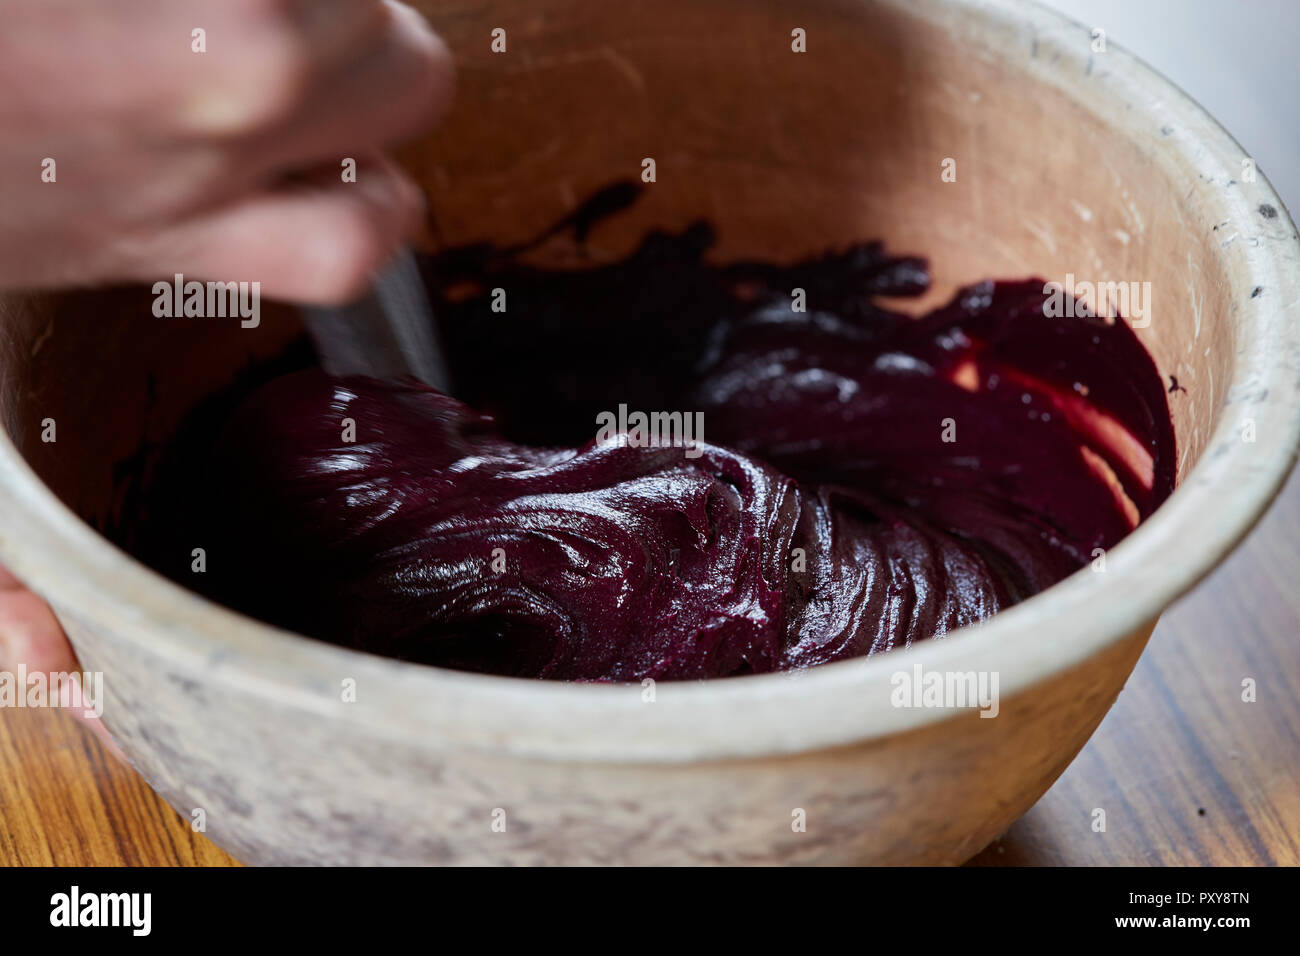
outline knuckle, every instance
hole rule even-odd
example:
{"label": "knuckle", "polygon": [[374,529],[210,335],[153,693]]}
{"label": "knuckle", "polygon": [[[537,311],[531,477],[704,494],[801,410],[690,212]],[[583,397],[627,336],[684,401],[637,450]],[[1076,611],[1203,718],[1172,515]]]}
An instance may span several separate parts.
{"label": "knuckle", "polygon": [[262,51],[250,59],[242,85],[246,103],[245,123],[254,129],[263,128],[283,121],[294,114],[306,99],[311,76],[311,60],[305,45],[292,34],[282,33],[273,40],[266,42]]}
{"label": "knuckle", "polygon": [[382,139],[388,142],[401,141],[425,131],[443,118],[450,106],[454,84],[454,72],[449,59],[427,54],[422,51],[419,55],[408,57],[403,69],[394,77],[391,106],[382,119]]}
{"label": "knuckle", "polygon": [[453,57],[445,43],[418,13],[408,8],[394,10],[392,44],[395,66],[390,78],[396,103],[401,105],[397,111],[407,132],[435,121],[445,114],[455,89],[456,75]]}
{"label": "knuckle", "polygon": [[456,74],[453,57],[448,47],[441,37],[425,24],[421,22],[415,41],[420,78],[427,92],[438,94],[435,98],[449,98],[455,86]]}
{"label": "knuckle", "polygon": [[[237,45],[238,52],[220,60],[216,72],[207,75],[203,90],[194,98],[190,113],[195,125],[208,132],[235,135],[259,132],[288,120],[306,100],[313,72],[313,62],[310,47],[305,38],[285,17],[265,16],[258,20],[242,24],[237,33],[243,38]],[[252,3],[269,4],[280,0],[238,0],[244,4]]]}
{"label": "knuckle", "polygon": [[426,95],[431,119],[440,119],[446,112],[454,95],[456,83],[456,73],[454,63],[450,52],[442,40],[435,34],[430,33],[428,43],[422,52],[420,81]]}

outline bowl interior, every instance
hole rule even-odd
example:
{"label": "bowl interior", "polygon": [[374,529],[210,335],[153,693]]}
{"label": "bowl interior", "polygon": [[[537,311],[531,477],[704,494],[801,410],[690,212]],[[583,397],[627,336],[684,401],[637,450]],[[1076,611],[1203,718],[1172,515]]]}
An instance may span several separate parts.
{"label": "bowl interior", "polygon": [[[540,0],[522,14],[505,4],[419,0],[460,61],[460,101],[440,131],[401,154],[430,194],[430,246],[529,239],[611,180],[640,178],[644,158],[656,159],[656,178],[633,209],[603,224],[589,239],[591,256],[617,258],[652,227],[676,229],[704,217],[718,228],[717,257],[762,256],[784,261],[868,237],[931,259],[937,301],[965,283],[992,276],[1151,283],[1150,321],[1138,333],[1164,376],[1178,379],[1169,399],[1178,442],[1180,491],[1111,555],[1112,575],[1080,574],[997,618],[979,633],[902,652],[931,666],[1001,668],[1004,695],[1079,662],[1150,621],[1246,533],[1294,461],[1300,353],[1294,318],[1300,260],[1292,224],[1265,179],[1237,182],[1245,155],[1200,108],[1118,48],[1094,54],[1087,30],[1019,0],[910,4],[900,0],[813,0],[792,13],[773,0],[666,0],[650,10],[572,0]],[[424,720],[524,752],[614,754],[670,759],[828,746],[934,720],[934,713],[888,707],[889,660],[841,661],[791,681],[775,674],[678,688],[662,696],[651,731],[639,703],[612,688],[555,686],[402,666],[279,633],[192,599],[128,561],[48,505],[0,442],[0,480],[18,492],[11,506],[0,499],[0,551],[21,573],[88,619],[112,613],[130,636],[172,654],[219,654],[268,681],[293,670],[331,680],[343,657],[392,691],[377,695],[376,726]],[[244,330],[232,319],[155,319],[148,288],[0,299],[0,422],[32,471],[74,512],[99,529],[130,520],[130,476],[142,476],[188,410],[253,363],[279,355],[302,335],[293,309],[264,309],[260,327]],[[572,246],[560,241],[537,250],[541,261],[570,262]],[[1248,418],[1259,425],[1259,444],[1243,446],[1235,430]],[[507,29],[507,52],[492,53],[492,29]],[[47,418],[57,420],[58,444],[40,441]],[[807,53],[791,50],[794,29],[805,30]],[[475,724],[455,723],[461,706],[476,708]],[[733,717],[709,724],[709,707]],[[956,181],[941,176],[951,158]]]}
{"label": "bowl interior", "polygon": [[[758,255],[784,261],[856,240],[880,238],[894,251],[929,256],[936,282],[927,304],[948,297],[957,285],[988,277],[1150,282],[1149,323],[1139,333],[1162,373],[1183,387],[1170,395],[1183,477],[1204,450],[1229,385],[1234,351],[1231,292],[1217,244],[1200,235],[1194,177],[1231,176],[1231,169],[1191,170],[1161,146],[1175,133],[1099,112],[1078,91],[1110,68],[1105,54],[1091,54],[1088,34],[1042,37],[1032,25],[983,20],[961,6],[912,11],[893,3],[825,2],[806,4],[795,15],[776,3],[673,0],[646,9],[551,0],[521,17],[471,2],[422,3],[455,52],[460,66],[459,103],[441,130],[402,153],[430,196],[429,246],[530,239],[611,180],[641,178],[643,159],[655,159],[656,178],[633,209],[597,227],[588,250],[595,258],[619,256],[652,227],[678,229],[701,217],[717,225],[719,259]],[[12,436],[37,473],[75,511],[97,526],[123,519],[124,476],[142,467],[200,397],[231,380],[248,363],[276,354],[302,332],[291,309],[268,310],[259,329],[243,329],[230,320],[153,318],[150,292],[137,288],[24,302],[9,331],[9,377],[18,379],[3,412]],[[537,251],[538,258],[559,263],[571,258],[571,244],[558,239]],[[491,51],[495,15],[506,28],[506,53]],[[38,440],[46,417],[58,421],[59,445]],[[1073,86],[1061,74],[1061,59],[1086,70]],[[807,53],[792,50],[794,29],[805,31]]]}
{"label": "bowl interior", "polygon": [[[910,5],[902,1],[816,0],[791,13],[773,0],[665,0],[652,10],[574,0],[540,0],[521,15],[508,4],[420,2],[460,61],[460,100],[440,131],[401,153],[430,197],[429,246],[528,239],[611,180],[640,178],[643,159],[654,157],[657,175],[634,208],[600,226],[588,243],[594,258],[617,258],[650,228],[679,229],[702,217],[717,226],[719,259],[754,256],[786,261],[867,237],[931,258],[937,300],[979,277],[1029,277],[1151,283],[1151,317],[1139,333],[1163,375],[1179,381],[1170,398],[1179,450],[1181,491],[1114,553],[1116,575],[1079,575],[1047,593],[1058,608],[1062,640],[1044,645],[1028,603],[999,616],[978,640],[951,641],[905,653],[957,663],[997,645],[1005,680],[1038,680],[1149,620],[1242,536],[1295,458],[1296,420],[1276,382],[1294,391],[1300,356],[1284,303],[1297,301],[1295,229],[1265,181],[1236,183],[1245,155],[1197,106],[1117,48],[1095,54],[1087,30],[1019,1]],[[143,475],[188,410],[251,364],[280,354],[303,333],[291,308],[264,308],[260,328],[242,329],[235,320],[155,319],[148,288],[0,300],[0,420],[36,476],[93,528],[129,521],[131,477]],[[349,652],[307,641],[286,649],[278,632],[184,602],[142,571],[96,553],[42,510],[29,540],[5,547],[5,558],[50,592],[67,578],[83,581],[76,609],[92,616],[109,604],[163,632],[185,619],[190,646],[239,643],[254,657],[280,654],[307,668]],[[654,753],[706,752],[697,733],[703,696],[753,705],[744,748],[777,747],[796,705],[818,722],[837,699],[861,701],[865,676],[885,685],[890,665],[868,661],[831,664],[798,684],[773,676],[739,679],[735,688],[679,688],[680,710],[659,709],[683,734],[665,732]],[[426,669],[397,679],[437,683],[444,698],[511,695],[539,728],[579,718],[587,726],[620,726],[607,718],[625,705],[599,688],[535,687]],[[903,719],[883,705],[806,739],[835,743]],[[1248,453],[1225,437],[1247,413],[1260,420],[1260,443]],[[538,260],[570,261],[572,246],[559,241],[538,249]],[[1237,497],[1220,515],[1210,497],[1216,487]],[[734,752],[737,733],[719,729],[716,750]],[[58,444],[40,442],[44,419],[57,420]],[[790,705],[780,720],[762,708],[774,696]],[[507,52],[491,50],[491,30],[507,29]],[[628,739],[610,730],[609,752],[626,752]],[[791,49],[795,29],[805,30],[807,53]],[[944,179],[945,159],[956,163],[956,182]],[[158,602],[139,612],[137,597]]]}

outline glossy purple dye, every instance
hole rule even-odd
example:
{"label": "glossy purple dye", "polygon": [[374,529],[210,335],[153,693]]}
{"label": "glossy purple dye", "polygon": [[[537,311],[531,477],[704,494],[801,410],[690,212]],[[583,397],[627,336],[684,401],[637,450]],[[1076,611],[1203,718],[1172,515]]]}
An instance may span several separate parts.
{"label": "glossy purple dye", "polygon": [[[890,257],[874,242],[789,265],[707,262],[713,232],[699,224],[680,234],[653,233],[624,261],[560,271],[530,267],[520,251],[477,247],[450,251],[423,263],[447,342],[457,399],[411,382],[329,378],[316,369],[279,377],[249,397],[205,450],[148,493],[171,541],[209,541],[205,591],[240,610],[309,635],[383,655],[465,670],[564,680],[696,679],[802,668],[942,637],[1047,588],[1117,543],[1174,489],[1175,444],[1165,390],[1151,359],[1123,320],[1044,317],[1042,280],[979,283],[920,319],[883,308],[876,297],[917,295],[929,283],[923,259]],[[703,413],[704,443],[696,449],[595,443],[596,416],[620,406],[647,412]],[[491,311],[495,288],[507,290],[506,312]],[[791,308],[795,288],[805,291],[807,312]],[[582,240],[591,222],[567,222]]]}

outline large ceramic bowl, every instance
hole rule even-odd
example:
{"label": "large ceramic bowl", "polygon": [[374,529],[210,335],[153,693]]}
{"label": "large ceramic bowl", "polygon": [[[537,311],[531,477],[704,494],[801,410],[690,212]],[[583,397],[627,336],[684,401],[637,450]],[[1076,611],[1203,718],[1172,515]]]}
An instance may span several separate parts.
{"label": "large ceramic bowl", "polygon": [[[404,154],[430,191],[441,242],[527,238],[609,180],[639,176],[644,157],[656,159],[657,180],[639,206],[592,237],[593,254],[615,256],[649,228],[712,218],[723,241],[718,255],[789,258],[865,237],[932,257],[941,297],[957,284],[993,275],[1151,282],[1153,310],[1140,338],[1181,389],[1169,394],[1179,444],[1178,491],[1107,557],[1104,573],[1087,569],[978,628],[902,652],[782,674],[656,687],[567,685],[470,675],[379,659],[271,628],[203,600],[138,564],[94,530],[131,517],[117,479],[167,438],[183,413],[255,357],[273,355],[301,331],[291,314],[270,316],[254,331],[220,320],[155,319],[141,290],[4,300],[0,342],[0,557],[53,603],[86,668],[105,672],[106,724],[145,777],[180,812],[204,808],[209,835],[244,861],[263,863],[588,863],[797,862],[956,863],[979,851],[1040,797],[1083,745],[1120,691],[1162,610],[1219,562],[1262,513],[1294,461],[1300,427],[1300,245],[1287,211],[1242,148],[1189,98],[1111,42],[1099,52],[1088,29],[1023,2],[662,0],[651,5],[542,0],[523,5],[444,0],[424,4],[461,61],[460,103],[439,135]],[[891,706],[891,674],[918,665],[927,671],[999,673],[1000,714]],[[57,443],[39,440],[44,418],[57,420]],[[506,53],[490,49],[495,27],[507,30]],[[792,51],[794,29],[805,30],[807,53]],[[956,182],[942,181],[943,160],[955,159]]]}

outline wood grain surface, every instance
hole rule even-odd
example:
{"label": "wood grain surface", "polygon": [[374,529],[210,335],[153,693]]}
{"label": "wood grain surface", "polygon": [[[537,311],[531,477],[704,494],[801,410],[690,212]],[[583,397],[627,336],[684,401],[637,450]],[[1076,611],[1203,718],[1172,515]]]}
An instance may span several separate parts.
{"label": "wood grain surface", "polygon": [[[972,861],[974,865],[1300,864],[1300,471],[1247,542],[1207,581],[1165,614],[1125,691],[1083,752],[1042,800],[1001,838]],[[50,710],[0,710],[0,865],[236,865],[236,861],[192,829],[129,768],[110,757],[69,714]],[[1253,677],[1258,692],[1255,703],[1242,702],[1242,680]],[[1106,831],[1093,831],[1094,810],[1105,810]]]}

